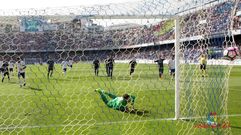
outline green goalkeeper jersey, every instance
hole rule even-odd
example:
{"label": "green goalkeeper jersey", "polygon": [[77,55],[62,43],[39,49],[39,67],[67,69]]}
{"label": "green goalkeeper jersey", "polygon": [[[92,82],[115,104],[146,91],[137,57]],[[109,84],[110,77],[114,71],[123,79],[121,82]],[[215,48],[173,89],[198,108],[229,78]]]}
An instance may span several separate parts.
{"label": "green goalkeeper jersey", "polygon": [[[108,106],[114,109],[124,111],[126,109],[127,105],[128,104],[126,100],[123,99],[123,97],[117,97],[114,99],[110,100],[107,104]],[[130,96],[131,100],[131,104],[133,105],[135,100],[135,96]]]}

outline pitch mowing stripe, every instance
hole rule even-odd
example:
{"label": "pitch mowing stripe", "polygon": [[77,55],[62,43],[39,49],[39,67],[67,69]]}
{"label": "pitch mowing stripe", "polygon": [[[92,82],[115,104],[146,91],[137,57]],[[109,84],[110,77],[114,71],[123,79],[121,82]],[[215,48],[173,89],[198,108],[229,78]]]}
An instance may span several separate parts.
{"label": "pitch mowing stripe", "polygon": [[[19,94],[0,94],[0,98],[2,96],[37,96],[42,97],[40,95],[34,94],[27,94],[21,93]],[[174,93],[174,89],[150,89],[146,90],[142,89],[137,91],[173,91]],[[83,94],[83,92],[65,92],[63,91],[64,94],[72,94],[70,95],[75,94]],[[90,92],[85,92],[88,93]],[[50,98],[52,97],[47,97]]]}
{"label": "pitch mowing stripe", "polygon": [[[34,96],[37,94],[25,94],[21,93],[23,94],[0,94],[0,98],[2,96]],[[174,91],[174,89],[167,89],[169,90],[165,89],[152,89],[146,90],[142,89],[138,91]],[[232,91],[240,91],[241,93],[241,90],[231,90],[230,88],[229,92]],[[73,94],[81,94],[79,93],[70,93]],[[68,92],[63,93],[66,94],[68,94]]]}
{"label": "pitch mowing stripe", "polygon": [[[162,118],[160,119],[141,120],[127,121],[121,121],[107,122],[103,122],[88,124],[67,124],[51,125],[40,125],[24,126],[12,126],[4,127],[0,127],[0,130],[4,130],[19,129],[24,129],[28,128],[26,129],[41,128],[49,128],[53,127],[51,128],[62,127],[67,127],[84,126],[97,126],[95,125],[100,126],[105,125],[118,124],[135,123],[147,122],[156,121],[175,121],[175,118]],[[241,117],[241,114],[234,114],[230,115],[222,115],[218,117],[227,117],[225,116],[232,117]],[[180,118],[181,120],[188,119],[195,119],[204,118],[207,116],[204,116],[200,117],[194,117]]]}
{"label": "pitch mowing stripe", "polygon": [[241,92],[241,90],[228,90],[231,91],[237,91]]}

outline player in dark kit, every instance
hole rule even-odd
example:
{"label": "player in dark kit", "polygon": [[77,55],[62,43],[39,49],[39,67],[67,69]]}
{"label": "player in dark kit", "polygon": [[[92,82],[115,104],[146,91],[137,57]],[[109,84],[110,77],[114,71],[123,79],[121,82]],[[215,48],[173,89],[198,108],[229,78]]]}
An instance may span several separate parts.
{"label": "player in dark kit", "polygon": [[98,59],[96,59],[93,61],[94,71],[96,76],[98,76],[99,71],[100,63]]}
{"label": "player in dark kit", "polygon": [[8,80],[10,80],[9,72],[8,65],[9,67],[8,62],[4,62],[2,66],[2,82],[4,82],[5,75],[6,76],[8,76]]}
{"label": "player in dark kit", "polygon": [[129,62],[130,68],[130,76],[133,72],[134,74],[135,68],[135,67],[137,64],[136,60],[134,59]]}
{"label": "player in dark kit", "polygon": [[163,63],[165,59],[164,59],[162,55],[161,55],[159,59],[154,61],[155,62],[157,62],[159,69],[159,76],[161,80],[162,78],[162,77],[164,69],[164,64]]}
{"label": "player in dark kit", "polygon": [[51,78],[53,73],[54,67],[54,61],[50,59],[50,60],[47,61],[48,67],[48,75],[47,73],[48,80],[50,76]]}
{"label": "player in dark kit", "polygon": [[109,70],[108,72],[109,68],[108,59],[105,59],[105,63],[106,73],[108,77]]}
{"label": "player in dark kit", "polygon": [[108,59],[107,58],[108,70],[108,77],[111,77],[112,79],[113,74],[114,60],[112,56]]}

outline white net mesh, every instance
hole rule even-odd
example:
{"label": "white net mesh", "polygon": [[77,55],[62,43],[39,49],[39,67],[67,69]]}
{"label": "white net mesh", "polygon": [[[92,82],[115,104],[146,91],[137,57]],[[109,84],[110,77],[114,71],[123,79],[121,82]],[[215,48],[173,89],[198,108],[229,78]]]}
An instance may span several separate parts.
{"label": "white net mesh", "polygon": [[[217,60],[223,58],[222,50],[231,46],[236,46],[233,34],[231,34],[233,27],[233,16],[235,15],[234,10],[239,2],[227,1],[226,2],[217,4],[207,8],[203,8],[194,13],[189,14],[183,17],[181,23],[181,38],[190,37],[196,37],[196,40],[185,40],[181,44],[181,55],[183,64],[181,64],[180,75],[180,93],[181,97],[180,102],[180,114],[182,118],[187,121],[183,123],[177,122],[183,126],[178,132],[178,134],[208,134],[212,133],[217,134],[231,134],[230,128],[228,128],[230,123],[228,119],[227,100],[228,102],[228,80],[232,66],[227,66],[231,63],[229,61]],[[206,65],[202,65],[202,55],[209,58]]]}
{"label": "white net mesh", "polygon": [[[182,0],[149,0],[137,2],[88,7],[65,7],[61,8],[0,10],[0,58],[3,76],[5,76],[4,83],[0,85],[0,134],[7,134],[200,134],[232,134],[229,127],[209,127],[218,124],[228,124],[227,102],[228,98],[228,79],[231,68],[230,61],[222,61],[223,49],[230,46],[237,46],[234,41],[234,34],[233,29],[239,28],[239,23],[236,9],[240,8],[240,1]],[[179,79],[180,101],[175,103],[175,79],[168,71],[175,73],[173,69],[174,61],[169,60],[175,55],[179,56]],[[203,54],[209,59],[205,71],[200,70],[199,58]],[[126,111],[117,105],[126,103],[124,94],[128,94],[133,102],[135,109],[131,111],[132,105],[123,106]],[[9,63],[7,67],[11,69],[11,64],[17,62],[10,75],[10,80],[8,81],[4,63]],[[177,34],[180,38],[179,53],[175,54],[174,44]],[[180,29],[175,36],[175,20],[179,17]],[[175,112],[176,104],[180,105],[180,110]],[[178,120],[173,119],[179,111],[179,116]],[[137,61],[137,66],[131,63]],[[115,61],[112,66],[112,57]],[[164,74],[161,73],[164,67]],[[26,69],[22,68],[26,64]]]}

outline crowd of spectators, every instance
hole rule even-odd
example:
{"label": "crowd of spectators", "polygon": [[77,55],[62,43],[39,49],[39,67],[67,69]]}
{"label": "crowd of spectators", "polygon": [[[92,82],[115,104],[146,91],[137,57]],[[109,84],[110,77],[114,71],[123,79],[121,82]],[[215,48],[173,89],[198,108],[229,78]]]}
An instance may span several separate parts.
{"label": "crowd of spectators", "polygon": [[[171,27],[166,25],[168,21],[164,20],[157,24],[149,25],[138,26],[131,28],[97,31],[89,31],[78,29],[72,24],[70,24],[75,22],[69,22],[65,24],[65,28],[61,28],[55,31],[47,31],[31,33],[32,32],[14,32],[0,33],[0,45],[1,43],[0,51],[18,51],[22,52],[29,51],[41,51],[66,50],[81,50],[94,48],[94,49],[117,48],[139,44],[148,43],[154,43],[165,40],[174,39],[174,29],[169,29],[164,33],[160,32],[167,27]],[[207,9],[197,11],[197,12],[185,15],[181,20],[181,37],[190,37],[200,35],[208,35],[218,33],[222,33],[226,32],[229,27],[230,19],[229,19],[233,3],[229,2],[226,2]]]}
{"label": "crowd of spectators", "polygon": [[[53,31],[33,32],[18,32],[16,31],[0,32],[0,52],[18,52],[25,53],[26,57],[34,57],[34,52],[41,52],[38,56],[46,60],[46,53],[53,56],[56,60],[61,61],[62,59],[69,58],[77,60],[75,61],[84,60],[91,60],[98,56],[102,60],[113,53],[112,49],[123,49],[123,47],[147,43],[152,43],[156,44],[161,41],[174,39],[175,34],[173,29],[174,23],[170,25],[170,20],[164,20],[156,24],[138,26],[120,29],[98,30],[85,30],[75,27],[74,22],[68,22],[59,24],[59,29]],[[200,35],[205,35],[209,36],[210,34],[226,33],[230,26],[230,15],[232,11],[232,7],[233,3],[229,2],[225,2],[206,9],[196,11],[196,12],[185,15],[180,19],[181,31],[181,37],[190,37]],[[166,57],[170,57],[173,53],[172,47],[159,49],[155,48],[148,49],[142,48],[117,51],[114,52],[116,58],[121,60],[134,58],[139,59],[156,59],[161,52]],[[223,48],[219,46],[213,46],[208,48],[188,47],[184,50],[185,59],[195,61],[203,53],[210,53],[210,50],[220,50]],[[221,53],[214,56],[209,55],[210,58],[217,58],[221,57]],[[239,26],[239,21],[235,20],[235,27]],[[80,51],[81,53],[74,53],[70,54],[71,51]],[[239,9],[241,9],[241,4],[239,4]],[[167,29],[164,33],[163,29]],[[165,28],[171,26],[171,28]]]}
{"label": "crowd of spectators", "polygon": [[203,10],[200,10],[194,13],[191,13],[185,16],[181,22],[182,27],[181,32],[182,30],[182,37],[190,37],[200,35],[204,35],[209,36],[215,34],[225,33],[230,28],[230,24],[232,20],[231,17],[232,8],[233,4],[232,2],[225,2]]}

